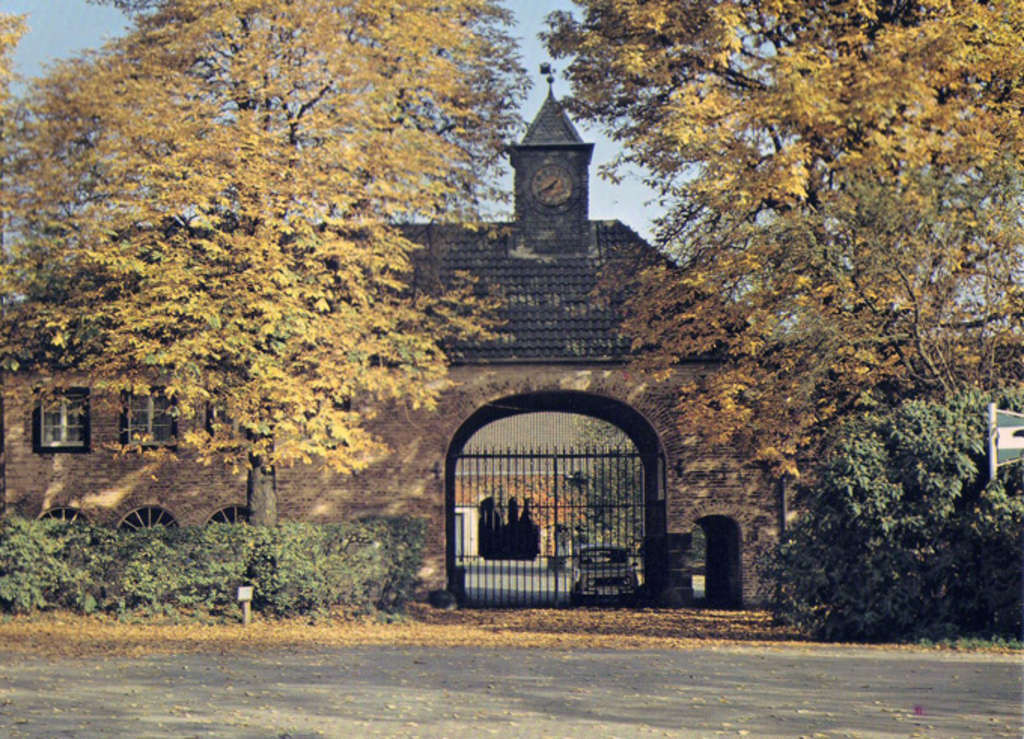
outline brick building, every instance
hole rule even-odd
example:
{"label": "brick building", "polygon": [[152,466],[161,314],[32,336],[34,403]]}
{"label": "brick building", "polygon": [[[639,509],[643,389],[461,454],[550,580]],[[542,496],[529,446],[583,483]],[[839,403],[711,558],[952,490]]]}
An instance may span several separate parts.
{"label": "brick building", "polygon": [[[671,390],[636,374],[629,366],[629,339],[618,334],[615,299],[599,299],[593,290],[603,269],[629,269],[630,260],[653,257],[653,250],[629,228],[616,220],[590,220],[588,210],[589,168],[593,145],[583,142],[557,100],[550,94],[521,142],[509,148],[515,175],[515,219],[472,229],[454,226],[409,226],[409,233],[424,246],[420,268],[439,277],[466,270],[505,296],[504,335],[489,343],[453,347],[452,383],[434,412],[396,407],[378,415],[372,427],[390,446],[393,453],[355,476],[343,477],[310,466],[277,470],[278,513],[281,519],[326,522],[372,515],[411,515],[426,518],[429,527],[422,589],[449,587],[465,597],[472,577],[498,578],[501,590],[531,591],[535,603],[572,586],[572,559],[587,546],[610,544],[625,549],[646,590],[662,603],[688,603],[693,563],[704,560],[708,598],[729,605],[758,600],[754,561],[759,550],[779,535],[780,507],[776,487],[727,451],[709,449],[682,431],[673,415]],[[84,387],[40,408],[28,383],[11,382],[5,395],[3,423],[5,510],[27,516],[83,516],[92,522],[133,527],[157,524],[202,525],[212,520],[232,521],[245,516],[246,473],[192,463],[184,450],[174,461],[111,452],[123,435],[140,426],[155,438],[171,438],[179,431],[159,398],[142,398],[125,407],[120,398],[101,397]],[[492,455],[463,453],[477,432],[502,419],[541,412],[591,417],[621,429],[631,448],[613,453],[573,449],[578,440],[562,438],[558,451],[529,449],[531,438],[517,440],[523,448]],[[516,525],[539,542],[527,554],[482,556],[478,550],[484,505],[506,526]],[[521,492],[525,473],[502,471],[473,476],[470,465],[502,456],[516,465],[531,464],[529,494],[514,502],[509,489],[465,493],[465,480],[497,480],[514,473]],[[688,554],[692,531],[702,529],[707,551]],[[694,359],[682,372],[713,372],[713,362]],[[597,469],[598,459],[620,466],[611,473]],[[550,440],[538,425],[534,439]],[[618,486],[608,498],[608,479]]]}

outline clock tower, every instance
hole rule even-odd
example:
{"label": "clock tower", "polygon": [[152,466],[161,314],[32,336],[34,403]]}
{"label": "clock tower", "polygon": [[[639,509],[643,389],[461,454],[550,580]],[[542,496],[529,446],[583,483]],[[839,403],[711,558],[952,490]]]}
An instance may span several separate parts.
{"label": "clock tower", "polygon": [[549,75],[549,93],[536,117],[520,143],[510,147],[510,160],[515,173],[515,214],[522,244],[537,253],[546,254],[579,253],[586,250],[590,243],[588,204],[589,192],[589,166],[594,145],[583,141],[550,88],[552,79]]}

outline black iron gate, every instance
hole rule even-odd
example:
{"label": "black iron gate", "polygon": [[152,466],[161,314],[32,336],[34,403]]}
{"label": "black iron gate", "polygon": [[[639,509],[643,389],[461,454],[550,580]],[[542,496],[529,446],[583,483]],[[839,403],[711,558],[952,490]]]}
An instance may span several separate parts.
{"label": "black iron gate", "polygon": [[645,591],[644,541],[647,516],[644,467],[641,456],[633,450],[609,448],[578,451],[517,451],[460,454],[448,468],[453,479],[448,508],[448,560],[450,587],[463,604],[475,606],[564,606],[582,603],[634,603]]}

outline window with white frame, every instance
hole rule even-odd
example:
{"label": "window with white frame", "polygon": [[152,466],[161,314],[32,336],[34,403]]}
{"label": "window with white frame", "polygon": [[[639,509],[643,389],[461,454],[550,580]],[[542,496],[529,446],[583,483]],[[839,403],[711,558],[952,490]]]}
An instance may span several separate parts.
{"label": "window with white frame", "polygon": [[174,443],[177,435],[176,413],[173,401],[161,392],[155,391],[148,395],[128,394],[125,401],[125,411],[122,418],[122,443],[140,443],[150,445],[158,445]]}
{"label": "window with white frame", "polygon": [[43,452],[72,451],[88,451],[89,443],[89,400],[88,391],[82,387],[44,396],[39,402],[34,415],[34,439],[36,451]]}

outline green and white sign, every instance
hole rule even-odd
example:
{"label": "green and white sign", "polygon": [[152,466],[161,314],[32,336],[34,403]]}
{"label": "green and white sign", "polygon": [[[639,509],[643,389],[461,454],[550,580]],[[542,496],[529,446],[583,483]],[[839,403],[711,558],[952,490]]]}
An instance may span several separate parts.
{"label": "green and white sign", "polygon": [[992,404],[988,407],[989,425],[989,442],[990,473],[993,478],[996,470],[999,466],[1021,460],[1024,456],[1024,414],[999,409]]}

